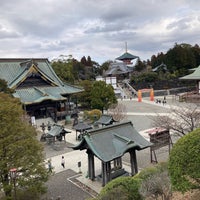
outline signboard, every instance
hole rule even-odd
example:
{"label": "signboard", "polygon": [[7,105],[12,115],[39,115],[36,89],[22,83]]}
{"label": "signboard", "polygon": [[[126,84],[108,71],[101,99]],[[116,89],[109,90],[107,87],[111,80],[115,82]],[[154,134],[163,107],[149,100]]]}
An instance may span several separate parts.
{"label": "signboard", "polygon": [[[157,162],[157,159],[155,150],[159,149],[165,146],[168,146],[169,148],[169,153],[170,151],[170,147],[172,144],[172,142],[169,130],[161,128],[155,128],[153,129],[147,131],[147,132],[149,135],[150,141],[153,145],[150,147],[151,161],[152,162]],[[153,158],[154,156],[154,160]]]}

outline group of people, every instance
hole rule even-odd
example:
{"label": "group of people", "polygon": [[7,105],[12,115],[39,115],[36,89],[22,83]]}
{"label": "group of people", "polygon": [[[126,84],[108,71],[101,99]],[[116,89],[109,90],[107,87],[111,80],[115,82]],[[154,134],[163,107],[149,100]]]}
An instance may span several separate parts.
{"label": "group of people", "polygon": [[[51,174],[53,169],[52,165],[51,160],[50,158],[47,162],[48,166],[48,170]],[[64,169],[65,167],[65,159],[63,155],[61,158],[61,165]]]}
{"label": "group of people", "polygon": [[156,99],[156,103],[162,103],[163,105],[163,106],[167,103],[165,95],[163,99],[164,100]]}

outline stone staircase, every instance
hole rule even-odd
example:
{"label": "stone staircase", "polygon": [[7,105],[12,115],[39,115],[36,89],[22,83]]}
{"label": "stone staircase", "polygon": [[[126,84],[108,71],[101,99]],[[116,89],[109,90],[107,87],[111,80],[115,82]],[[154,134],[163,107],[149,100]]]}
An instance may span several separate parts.
{"label": "stone staircase", "polygon": [[122,81],[124,82],[118,83],[118,87],[119,87],[122,92],[123,90],[123,95],[124,93],[123,97],[126,98],[130,99],[136,97],[137,97],[137,91],[129,84],[129,80],[125,79],[127,80]]}

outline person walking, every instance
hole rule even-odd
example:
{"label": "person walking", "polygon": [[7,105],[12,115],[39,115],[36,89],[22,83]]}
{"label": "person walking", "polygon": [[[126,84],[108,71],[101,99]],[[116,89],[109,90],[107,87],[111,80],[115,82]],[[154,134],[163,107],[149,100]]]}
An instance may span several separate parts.
{"label": "person walking", "polygon": [[65,167],[65,160],[63,155],[61,161],[61,165],[64,169]]}
{"label": "person walking", "polygon": [[51,160],[48,160],[48,169],[51,174],[52,172],[52,167]]}

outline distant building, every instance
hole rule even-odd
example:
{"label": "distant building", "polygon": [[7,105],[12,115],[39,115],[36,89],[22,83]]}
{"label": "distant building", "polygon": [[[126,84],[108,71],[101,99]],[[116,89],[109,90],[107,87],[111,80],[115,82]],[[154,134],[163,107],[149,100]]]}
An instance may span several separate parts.
{"label": "distant building", "polygon": [[166,72],[168,71],[167,65],[162,62],[161,64],[151,70],[154,72],[158,72],[161,71],[165,73]]}
{"label": "distant building", "polygon": [[[120,88],[118,83],[122,82],[127,79],[129,79],[134,69],[135,65],[136,64],[132,63],[132,60],[140,58],[127,52],[127,47],[125,53],[118,57],[117,57],[115,61],[111,63],[108,69],[108,70],[105,71],[103,75],[104,78],[101,78],[102,80],[106,81],[107,84],[111,84],[113,86],[114,90],[115,93],[117,97],[124,97],[125,95],[122,87],[121,86]],[[96,80],[100,80],[100,78],[97,78]]]}
{"label": "distant building", "polygon": [[131,54],[126,51],[125,53],[120,56],[116,58],[116,60],[120,60],[124,62],[122,63],[126,63],[124,64],[129,65],[133,63],[131,62],[134,58],[135,59],[140,57]]}
{"label": "distant building", "polygon": [[61,81],[55,73],[48,60],[48,59],[39,58],[35,59],[21,58],[11,59],[0,59],[0,79],[4,79],[7,83],[8,87],[14,90],[13,96],[20,99],[24,109],[29,115],[37,118],[42,117],[51,117],[56,120],[68,114],[70,109],[70,95],[78,93],[84,91],[79,88],[65,83]]}
{"label": "distant building", "polygon": [[200,66],[196,67],[198,68],[194,68],[189,71],[193,71],[191,74],[181,77],[180,80],[191,80],[195,82],[196,82],[197,88],[197,92],[196,90],[197,94],[200,94]]}
{"label": "distant building", "polygon": [[132,60],[139,58],[138,56],[135,56],[131,54],[126,51],[125,53],[115,59],[120,61],[116,61],[110,64],[109,69],[105,72],[104,76],[113,76],[117,77],[117,80],[123,80],[125,78],[129,78],[131,72],[133,72],[134,68],[134,63],[133,65]]}

